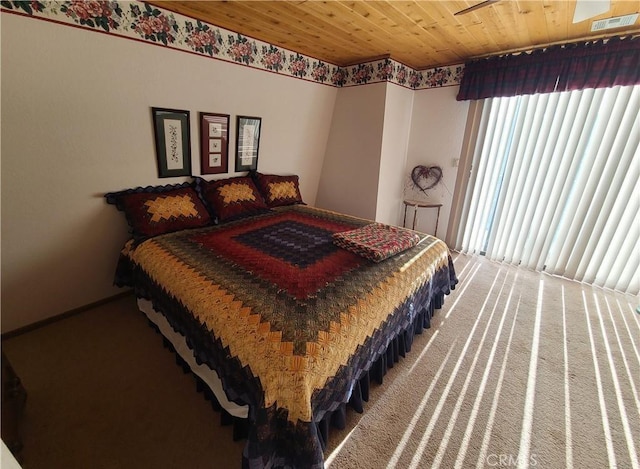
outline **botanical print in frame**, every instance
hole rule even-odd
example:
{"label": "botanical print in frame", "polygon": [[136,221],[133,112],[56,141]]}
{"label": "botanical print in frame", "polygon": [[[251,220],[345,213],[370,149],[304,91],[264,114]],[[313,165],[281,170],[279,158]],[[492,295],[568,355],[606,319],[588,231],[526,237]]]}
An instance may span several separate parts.
{"label": "botanical print in frame", "polygon": [[200,112],[200,120],[201,174],[220,174],[228,172],[228,155],[229,115],[225,114],[208,113]]}
{"label": "botanical print in frame", "polygon": [[152,107],[152,113],[156,151],[158,166],[158,174],[160,178],[191,175],[190,131],[190,111]]}
{"label": "botanical print in frame", "polygon": [[237,116],[236,160],[235,163],[235,171],[238,172],[253,170],[257,170],[257,165],[261,125],[261,117]]}

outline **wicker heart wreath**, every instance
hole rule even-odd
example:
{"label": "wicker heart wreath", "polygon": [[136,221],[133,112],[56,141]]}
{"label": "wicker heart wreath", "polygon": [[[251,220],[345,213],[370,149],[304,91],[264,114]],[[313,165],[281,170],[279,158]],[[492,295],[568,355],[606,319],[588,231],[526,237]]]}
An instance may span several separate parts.
{"label": "wicker heart wreath", "polygon": [[411,178],[415,186],[424,193],[433,188],[441,181],[443,175],[441,166],[428,166],[419,165],[414,167],[411,173]]}

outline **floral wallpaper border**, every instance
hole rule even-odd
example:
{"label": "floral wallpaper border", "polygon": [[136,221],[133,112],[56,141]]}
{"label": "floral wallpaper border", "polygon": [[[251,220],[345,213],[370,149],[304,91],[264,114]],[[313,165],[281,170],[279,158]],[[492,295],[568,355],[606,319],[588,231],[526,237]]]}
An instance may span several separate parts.
{"label": "floral wallpaper border", "polygon": [[335,65],[282,48],[185,16],[138,1],[101,1],[93,0],[47,1],[3,1],[0,4],[2,12],[10,12],[114,35],[143,41],[279,74],[337,87],[355,86],[372,83],[391,82],[404,87],[418,90],[459,84],[464,66],[458,65],[422,70],[415,70],[389,58],[343,67]]}

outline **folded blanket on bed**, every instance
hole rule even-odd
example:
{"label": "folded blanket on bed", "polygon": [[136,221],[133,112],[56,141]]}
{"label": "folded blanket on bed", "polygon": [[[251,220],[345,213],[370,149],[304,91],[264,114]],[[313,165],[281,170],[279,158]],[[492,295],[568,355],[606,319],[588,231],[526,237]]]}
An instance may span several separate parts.
{"label": "folded blanket on bed", "polygon": [[333,233],[334,244],[342,248],[346,249],[374,262],[379,262],[414,246],[419,242],[421,238],[416,232],[389,225],[377,223],[374,223],[349,231]]}

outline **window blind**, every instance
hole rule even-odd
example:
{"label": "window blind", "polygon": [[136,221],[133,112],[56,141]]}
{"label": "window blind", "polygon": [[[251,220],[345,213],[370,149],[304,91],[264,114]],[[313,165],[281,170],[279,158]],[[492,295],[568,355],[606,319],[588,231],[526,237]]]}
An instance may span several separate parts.
{"label": "window blind", "polygon": [[640,292],[640,85],[486,99],[479,124],[480,128],[473,153],[472,169],[456,240],[456,250],[482,254],[494,260],[502,261],[636,295]]}

